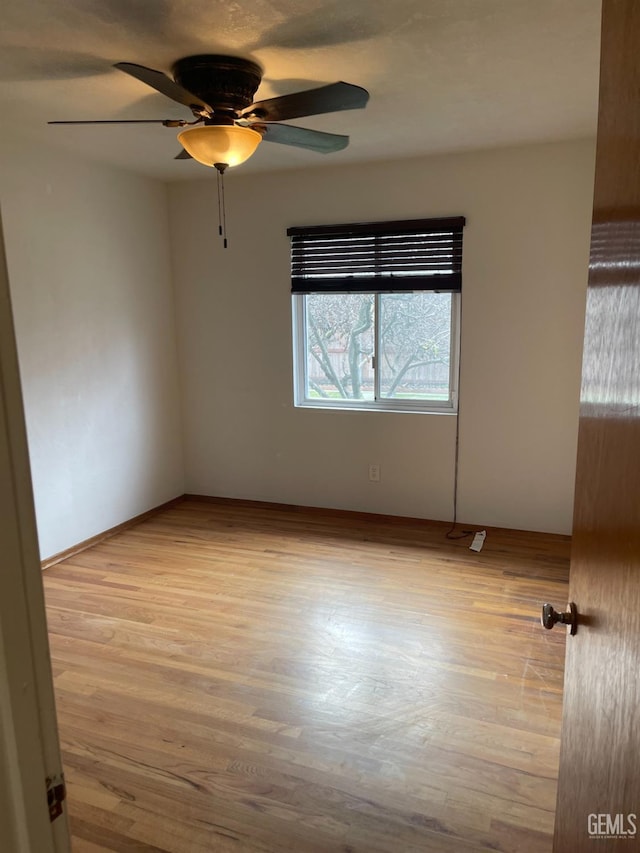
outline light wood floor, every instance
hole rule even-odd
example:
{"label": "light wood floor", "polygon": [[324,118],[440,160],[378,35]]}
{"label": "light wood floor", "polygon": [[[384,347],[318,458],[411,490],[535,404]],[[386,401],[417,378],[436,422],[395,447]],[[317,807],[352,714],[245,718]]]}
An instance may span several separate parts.
{"label": "light wood floor", "polygon": [[565,635],[539,626],[540,603],[566,604],[569,544],[566,538],[491,530],[481,555],[445,538],[446,526],[302,511],[187,501],[44,572],[59,718],[75,852],[142,851],[181,853],[285,853],[411,853],[483,851],[550,852],[555,800]]}

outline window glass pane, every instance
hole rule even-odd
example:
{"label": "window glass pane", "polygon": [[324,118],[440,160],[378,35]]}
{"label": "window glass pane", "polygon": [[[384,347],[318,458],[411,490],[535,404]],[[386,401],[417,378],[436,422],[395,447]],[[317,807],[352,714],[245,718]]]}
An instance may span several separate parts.
{"label": "window glass pane", "polygon": [[351,399],[374,400],[374,380],[372,366],[372,359],[374,343],[374,296],[370,294],[313,294],[305,296],[306,345],[306,399]]}
{"label": "window glass pane", "polygon": [[380,374],[380,393],[383,398],[423,400],[449,400],[452,295],[448,293],[419,292],[403,294],[380,294],[379,364]]}

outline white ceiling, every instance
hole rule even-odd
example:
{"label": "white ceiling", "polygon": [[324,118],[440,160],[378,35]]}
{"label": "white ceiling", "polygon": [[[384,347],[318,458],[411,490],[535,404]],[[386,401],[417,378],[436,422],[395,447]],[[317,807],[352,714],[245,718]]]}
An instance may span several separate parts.
{"label": "white ceiling", "polygon": [[198,53],[225,53],[251,58],[264,67],[264,78],[256,98],[264,98],[342,80],[366,87],[372,96],[367,109],[313,117],[291,123],[352,136],[349,149],[326,156],[276,144],[262,144],[252,159],[238,169],[249,171],[410,157],[430,153],[595,135],[599,52],[600,0],[14,0],[0,9],[0,104],[6,129],[9,120],[25,132],[91,157],[163,179],[196,178],[210,172],[195,162],[172,160],[180,148],[175,139],[177,131],[160,126],[48,127],[47,119],[190,118],[188,111],[111,66],[118,61],[133,62],[168,72],[176,59]]}

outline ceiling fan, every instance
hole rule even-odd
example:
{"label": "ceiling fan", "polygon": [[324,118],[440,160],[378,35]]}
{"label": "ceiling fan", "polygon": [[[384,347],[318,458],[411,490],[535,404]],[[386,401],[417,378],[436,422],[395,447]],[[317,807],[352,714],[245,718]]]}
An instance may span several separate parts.
{"label": "ceiling fan", "polygon": [[53,121],[48,124],[119,124],[154,123],[169,127],[186,128],[177,136],[184,149],[175,159],[195,159],[205,165],[214,167],[221,173],[229,166],[237,165],[248,159],[263,140],[328,153],[344,149],[348,144],[350,137],[279,123],[283,120],[366,107],[370,94],[363,88],[342,81],[312,89],[256,102],[251,102],[262,78],[262,69],[254,62],[238,57],[206,54],[186,57],[177,61],[172,68],[173,79],[162,72],[133,63],[121,62],[113,66],[191,110],[194,120],[173,119],[84,121]]}

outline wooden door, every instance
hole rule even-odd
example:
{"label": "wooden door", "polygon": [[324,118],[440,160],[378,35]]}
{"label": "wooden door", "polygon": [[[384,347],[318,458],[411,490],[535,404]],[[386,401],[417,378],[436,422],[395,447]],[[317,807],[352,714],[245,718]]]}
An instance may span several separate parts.
{"label": "wooden door", "polygon": [[554,849],[558,853],[633,851],[640,849],[640,3],[635,0],[603,0],[600,99],[593,222],[584,352],[570,595],[583,619],[575,637],[567,637],[567,649],[561,755]]}

